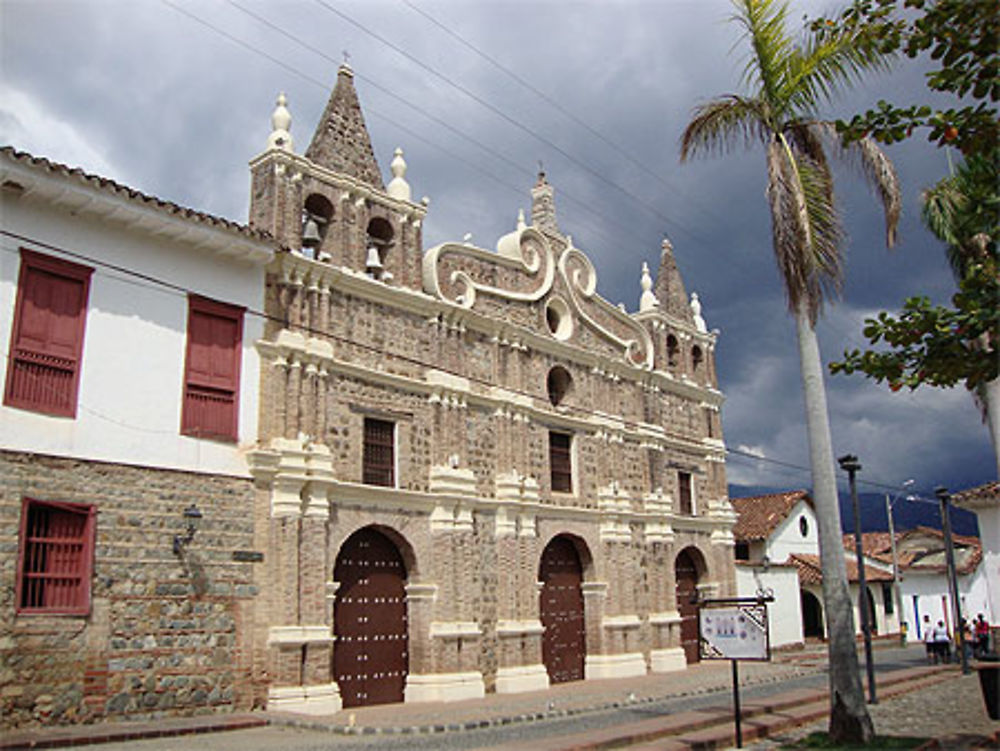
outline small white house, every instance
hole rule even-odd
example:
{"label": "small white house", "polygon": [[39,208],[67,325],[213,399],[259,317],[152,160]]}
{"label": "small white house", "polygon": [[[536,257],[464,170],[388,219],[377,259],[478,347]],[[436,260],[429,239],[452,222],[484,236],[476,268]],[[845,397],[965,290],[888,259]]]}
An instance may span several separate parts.
{"label": "small white house", "polygon": [[[995,627],[1000,623],[1000,482],[993,482],[957,493],[951,499],[955,505],[975,512],[978,518],[982,555],[980,567],[982,580],[982,589],[985,590],[986,602],[982,611],[986,619]],[[968,612],[974,618],[979,612],[974,606]]]}
{"label": "small white house", "polygon": [[[737,583],[739,597],[754,597],[761,591],[774,595],[774,601],[770,608],[770,639],[772,648],[799,645],[809,638],[825,638],[826,632],[817,524],[812,500],[807,491],[798,490],[730,500],[739,518],[734,529]],[[868,605],[873,635],[899,633],[900,623],[892,592],[892,565],[865,554],[865,569]],[[858,569],[852,536],[845,539],[845,555],[856,629],[860,632]]]}
{"label": "small white house", "polygon": [[[902,607],[902,621],[907,624],[909,638],[919,640],[923,637],[925,615],[933,625],[942,620],[950,632],[954,633],[954,614],[949,586],[944,537],[941,530],[925,527],[916,527],[896,534],[896,554],[899,571],[898,588],[898,600]],[[953,535],[953,544],[957,583],[963,617],[970,620],[981,612],[990,622],[994,622],[989,601],[990,588],[995,588],[997,579],[990,580],[985,567],[979,538]],[[891,542],[887,533],[865,533],[863,543],[865,555],[890,566],[892,562]]]}

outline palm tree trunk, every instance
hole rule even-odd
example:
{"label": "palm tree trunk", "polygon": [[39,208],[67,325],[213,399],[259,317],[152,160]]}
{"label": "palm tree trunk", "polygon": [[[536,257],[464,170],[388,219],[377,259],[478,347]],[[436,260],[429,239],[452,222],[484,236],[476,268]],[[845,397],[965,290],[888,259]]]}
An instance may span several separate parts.
{"label": "palm tree trunk", "polygon": [[874,735],[873,724],[866,707],[857,657],[853,609],[848,588],[832,446],[821,358],[817,338],[809,312],[808,303],[804,295],[795,312],[805,404],[814,500],[818,526],[828,642],[830,699],[831,703],[829,734],[833,742],[868,744]]}
{"label": "palm tree trunk", "polygon": [[997,467],[997,477],[1000,478],[1000,377],[988,382],[982,387],[981,396],[984,407],[984,414],[989,430]]}

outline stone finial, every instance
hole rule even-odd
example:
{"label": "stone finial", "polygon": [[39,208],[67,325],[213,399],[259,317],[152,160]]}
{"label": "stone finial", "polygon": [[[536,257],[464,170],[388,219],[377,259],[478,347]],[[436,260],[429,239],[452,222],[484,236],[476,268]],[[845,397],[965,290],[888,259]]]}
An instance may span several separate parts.
{"label": "stone finial", "polygon": [[532,200],[531,216],[532,220],[532,225],[541,230],[553,234],[559,234],[554,201],[554,190],[547,180],[544,172],[540,170],[536,184],[531,190]]}
{"label": "stone finial", "polygon": [[389,196],[401,200],[410,201],[411,197],[411,190],[409,185],[405,178],[407,166],[403,156],[403,152],[401,148],[397,147],[394,153],[394,157],[390,165],[393,176],[392,180],[388,184],[386,190]]}
{"label": "stone finial", "polygon": [[701,314],[702,307],[698,296],[696,292],[692,292],[690,304],[693,319],[697,330],[701,332],[707,332],[707,326],[705,321]]}
{"label": "stone finial", "polygon": [[642,312],[655,309],[660,304],[652,290],[653,284],[648,265],[649,264],[643,261],[642,272],[640,283],[642,291],[639,304],[639,310]]}
{"label": "stone finial", "polygon": [[284,150],[289,152],[293,152],[293,141],[290,131],[292,118],[287,106],[287,99],[283,92],[277,96],[276,107],[271,117],[272,131],[267,140],[267,148]]}
{"label": "stone finial", "polygon": [[519,209],[516,227],[519,231],[526,229],[527,225],[525,219],[525,214],[523,209]]}

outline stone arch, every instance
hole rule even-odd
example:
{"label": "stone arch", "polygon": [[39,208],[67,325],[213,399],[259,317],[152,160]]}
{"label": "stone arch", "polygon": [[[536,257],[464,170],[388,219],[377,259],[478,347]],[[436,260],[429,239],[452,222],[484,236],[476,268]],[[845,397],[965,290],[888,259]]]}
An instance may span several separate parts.
{"label": "stone arch", "polygon": [[408,582],[419,581],[421,574],[417,552],[407,537],[389,524],[367,520],[362,520],[342,528],[342,535],[339,539],[331,540],[334,560],[347,540],[362,529],[371,528],[388,538],[398,550],[403,561]]}
{"label": "stone arch", "polygon": [[800,594],[802,625],[804,638],[823,638],[825,633],[822,602],[813,592],[803,589]]}
{"label": "stone arch", "polygon": [[560,365],[555,365],[549,370],[546,380],[546,384],[549,401],[554,406],[558,406],[563,403],[566,398],[572,394],[573,390],[573,378],[567,369]]}
{"label": "stone arch", "polygon": [[708,570],[705,557],[697,547],[692,545],[686,547],[679,551],[674,560],[675,596],[677,610],[680,615],[680,645],[684,650],[687,664],[699,662],[698,628],[697,617],[697,600],[700,584],[705,581]]}
{"label": "stone arch", "polygon": [[[539,597],[539,617],[544,630],[542,636],[542,660],[551,684],[584,679],[587,648],[585,603],[582,589],[586,570],[594,565],[584,540],[569,534],[561,533],[551,538],[542,550],[538,565]],[[587,556],[586,565],[581,551]]]}
{"label": "stone arch", "polygon": [[341,544],[334,566],[334,581],[338,583],[334,599],[333,631],[335,640],[332,664],[334,678],[339,686],[344,707],[402,702],[409,670],[409,622],[406,592],[407,571],[401,550],[390,537],[374,525],[366,525],[352,533]]}
{"label": "stone arch", "polygon": [[301,248],[311,248],[317,259],[321,253],[330,251],[326,248],[327,238],[334,216],[334,205],[327,197],[318,192],[311,192],[306,197],[302,205],[301,238]]}

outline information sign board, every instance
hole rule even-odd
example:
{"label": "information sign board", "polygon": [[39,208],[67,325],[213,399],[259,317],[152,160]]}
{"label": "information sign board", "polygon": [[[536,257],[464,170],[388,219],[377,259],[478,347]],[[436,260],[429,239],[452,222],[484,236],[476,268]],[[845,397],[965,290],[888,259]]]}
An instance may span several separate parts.
{"label": "information sign board", "polygon": [[721,659],[766,661],[770,659],[766,603],[758,602],[711,604],[703,603],[699,611],[699,635],[700,655],[702,659]]}

